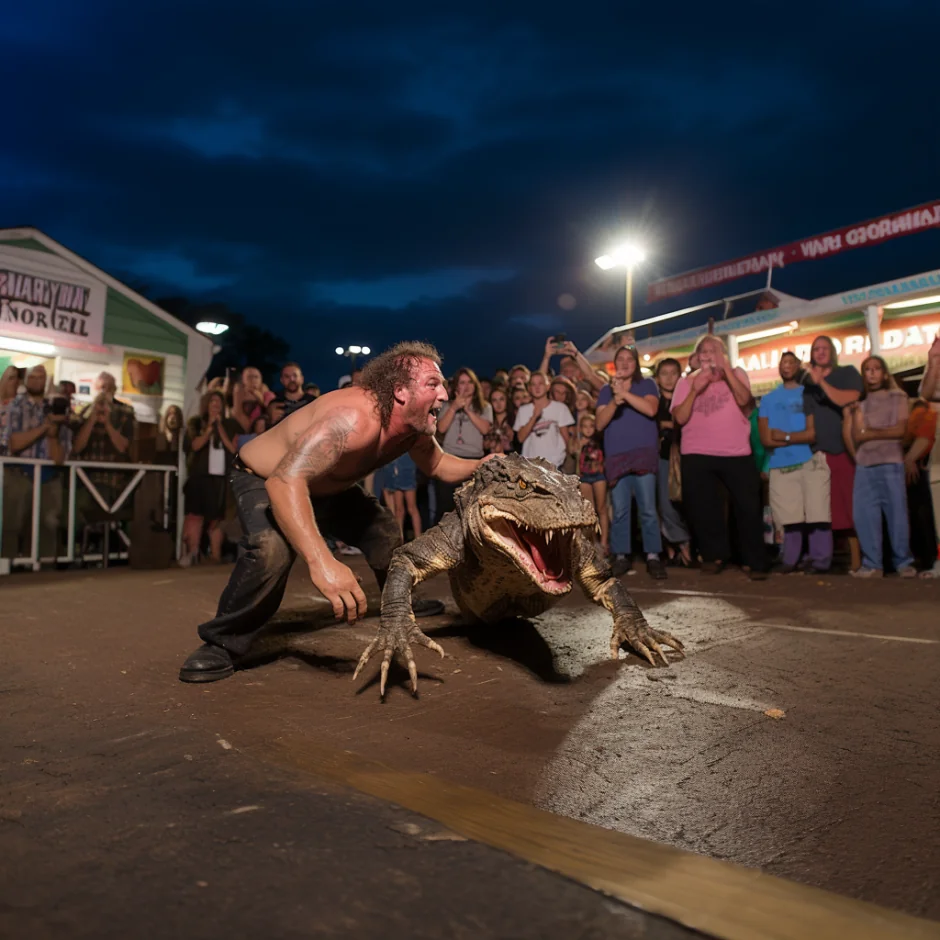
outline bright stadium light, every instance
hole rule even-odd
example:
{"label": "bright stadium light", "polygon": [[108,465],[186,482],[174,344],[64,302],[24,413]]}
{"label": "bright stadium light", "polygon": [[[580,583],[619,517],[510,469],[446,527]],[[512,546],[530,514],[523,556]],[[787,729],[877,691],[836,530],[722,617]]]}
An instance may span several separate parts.
{"label": "bright stadium light", "polygon": [[345,349],[341,346],[335,348],[335,353],[340,356],[344,355]]}
{"label": "bright stadium light", "polygon": [[646,259],[646,253],[644,249],[634,242],[628,242],[616,247],[608,254],[603,255],[595,259],[595,264],[603,270],[610,270],[616,267],[624,267],[626,274],[626,324],[632,323],[632,286],[633,270],[636,265],[643,263]]}

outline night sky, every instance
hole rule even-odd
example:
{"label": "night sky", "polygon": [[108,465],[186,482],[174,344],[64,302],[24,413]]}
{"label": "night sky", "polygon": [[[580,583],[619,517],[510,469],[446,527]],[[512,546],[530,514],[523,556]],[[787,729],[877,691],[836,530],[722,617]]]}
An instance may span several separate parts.
{"label": "night sky", "polygon": [[[0,139],[0,226],[34,225],[111,273],[156,295],[223,301],[287,339],[309,378],[331,387],[342,370],[333,347],[357,342],[377,349],[404,337],[430,339],[442,349],[446,372],[467,363],[485,375],[498,365],[539,361],[545,337],[562,329],[584,348],[623,318],[623,279],[592,264],[622,234],[638,234],[652,255],[637,282],[637,318],[760,286],[764,278],[749,278],[652,307],[644,307],[645,280],[734,257],[940,197],[940,76],[934,52],[940,5],[934,2],[647,4],[459,3],[280,3],[34,0],[5,7],[1,67],[6,90]],[[928,232],[779,272],[774,286],[801,296],[817,296],[940,267],[940,233]],[[565,293],[576,299],[573,311],[558,305]]]}

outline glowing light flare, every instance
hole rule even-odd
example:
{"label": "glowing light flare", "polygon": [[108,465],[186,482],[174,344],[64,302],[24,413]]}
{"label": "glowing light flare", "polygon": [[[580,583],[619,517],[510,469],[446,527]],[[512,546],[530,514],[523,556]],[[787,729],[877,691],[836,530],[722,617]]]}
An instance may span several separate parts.
{"label": "glowing light flare", "polygon": [[603,255],[594,260],[596,265],[605,271],[618,266],[631,268],[645,261],[647,256],[645,250],[635,243],[625,243],[615,248],[610,254]]}
{"label": "glowing light flare", "polygon": [[228,324],[211,321],[201,321],[196,324],[195,329],[200,332],[207,335],[216,336],[221,335],[229,329]]}

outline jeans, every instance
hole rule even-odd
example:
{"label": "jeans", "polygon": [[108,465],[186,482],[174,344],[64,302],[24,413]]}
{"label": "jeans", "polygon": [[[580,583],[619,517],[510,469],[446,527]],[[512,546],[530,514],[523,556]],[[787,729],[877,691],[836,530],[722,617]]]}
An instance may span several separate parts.
{"label": "jeans", "polygon": [[764,547],[760,474],[752,455],[734,457],[692,454],[683,454],[681,460],[683,505],[705,562],[726,562],[730,560],[731,551],[725,503],[725,493],[730,501],[743,563],[755,571],[766,571],[768,566]]}
{"label": "jeans", "polygon": [[887,523],[894,567],[898,571],[912,565],[913,558],[910,552],[909,524],[904,466],[901,462],[870,466],[858,465],[856,469],[853,496],[854,521],[861,548],[863,568],[883,570],[882,513]]}
{"label": "jeans", "polygon": [[627,474],[619,479],[610,490],[613,513],[610,535],[611,553],[627,555],[631,553],[632,515],[632,499],[636,497],[642,534],[643,548],[647,554],[653,553],[660,554],[662,547],[659,520],[656,508],[656,474]]}
{"label": "jeans", "polygon": [[[244,655],[264,625],[276,612],[283,598],[289,574],[296,554],[274,521],[264,480],[256,475],[234,469],[230,481],[244,534],[239,542],[237,562],[220,599],[216,617],[200,626],[198,632],[204,642],[223,647],[234,655]],[[401,533],[395,516],[358,484],[338,494],[311,499],[318,526],[324,537],[331,536],[361,550],[382,588],[393,551],[401,544]]]}
{"label": "jeans", "polygon": [[658,482],[659,508],[661,520],[661,531],[664,538],[671,543],[678,545],[689,542],[691,538],[690,533],[684,519],[676,505],[669,497],[669,460],[660,457],[659,463]]}

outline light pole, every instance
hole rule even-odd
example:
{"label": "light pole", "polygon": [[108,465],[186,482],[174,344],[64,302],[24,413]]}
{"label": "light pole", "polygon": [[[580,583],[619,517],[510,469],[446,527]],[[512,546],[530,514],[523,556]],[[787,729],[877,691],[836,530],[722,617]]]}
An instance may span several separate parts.
{"label": "light pole", "polygon": [[608,270],[619,266],[626,267],[626,324],[630,324],[632,320],[632,300],[633,270],[636,265],[642,263],[646,258],[646,252],[635,243],[627,243],[616,248],[609,254],[603,255],[595,259],[595,263],[603,270]]}
{"label": "light pole", "polygon": [[350,345],[346,347],[336,347],[335,351],[338,356],[345,356],[350,359],[350,372],[354,371],[356,367],[356,359],[358,355],[369,356],[371,352],[370,346]]}

